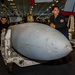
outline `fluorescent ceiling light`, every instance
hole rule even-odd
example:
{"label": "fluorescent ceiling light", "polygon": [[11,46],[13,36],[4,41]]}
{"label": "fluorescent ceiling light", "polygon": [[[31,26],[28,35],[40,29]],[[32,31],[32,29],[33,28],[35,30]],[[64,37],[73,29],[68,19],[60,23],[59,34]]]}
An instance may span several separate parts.
{"label": "fluorescent ceiling light", "polygon": [[3,13],[2,11],[1,13]]}
{"label": "fluorescent ceiling light", "polygon": [[60,2],[57,0],[56,3]]}
{"label": "fluorescent ceiling light", "polygon": [[16,6],[12,6],[12,8],[16,8]]}
{"label": "fluorescent ceiling light", "polygon": [[35,5],[37,5],[36,3]]}
{"label": "fluorescent ceiling light", "polygon": [[10,5],[15,5],[15,3],[10,3]]}
{"label": "fluorescent ceiling light", "polygon": [[7,0],[10,1],[14,1],[12,0]]}
{"label": "fluorescent ceiling light", "polygon": [[10,0],[12,1],[14,0]]}
{"label": "fluorescent ceiling light", "polygon": [[18,10],[16,9],[12,9],[16,11]]}
{"label": "fluorescent ceiling light", "polygon": [[33,6],[32,7],[33,9]]}
{"label": "fluorescent ceiling light", "polygon": [[49,10],[48,8],[47,11]]}
{"label": "fluorescent ceiling light", "polygon": [[51,7],[52,6],[48,7],[51,8]]}
{"label": "fluorescent ceiling light", "polygon": [[31,10],[33,10],[32,8]]}
{"label": "fluorescent ceiling light", "polygon": [[64,10],[63,8],[62,10]]}
{"label": "fluorescent ceiling light", "polygon": [[53,7],[55,4],[52,4]]}

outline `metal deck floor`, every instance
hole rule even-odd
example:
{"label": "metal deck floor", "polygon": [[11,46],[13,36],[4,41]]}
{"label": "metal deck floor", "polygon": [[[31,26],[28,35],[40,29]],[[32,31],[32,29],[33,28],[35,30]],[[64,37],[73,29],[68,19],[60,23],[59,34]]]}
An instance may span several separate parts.
{"label": "metal deck floor", "polygon": [[8,72],[7,68],[4,63],[3,59],[0,52],[0,75],[75,75],[75,48],[73,48],[73,50],[66,58],[66,60],[61,59],[48,62],[44,64],[37,65],[28,67],[21,68],[18,66],[14,64],[13,67],[13,72],[11,73]]}

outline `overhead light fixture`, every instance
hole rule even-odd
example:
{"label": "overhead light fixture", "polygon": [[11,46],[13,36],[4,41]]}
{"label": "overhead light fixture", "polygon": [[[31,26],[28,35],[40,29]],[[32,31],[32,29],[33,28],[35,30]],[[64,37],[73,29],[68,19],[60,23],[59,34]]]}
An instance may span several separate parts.
{"label": "overhead light fixture", "polygon": [[60,1],[56,0],[56,4],[57,3]]}
{"label": "overhead light fixture", "polygon": [[47,11],[49,10],[48,8]]}
{"label": "overhead light fixture", "polygon": [[19,11],[17,9],[13,9],[15,11]]}
{"label": "overhead light fixture", "polygon": [[1,6],[5,6],[3,3]]}
{"label": "overhead light fixture", "polygon": [[64,10],[63,8],[62,10]]}
{"label": "overhead light fixture", "polygon": [[31,11],[33,10],[32,8]]}
{"label": "overhead light fixture", "polygon": [[12,0],[7,0],[10,1],[14,1]]}
{"label": "overhead light fixture", "polygon": [[55,4],[52,4],[53,7]]}
{"label": "overhead light fixture", "polygon": [[15,3],[10,3],[10,5],[15,5]]}
{"label": "overhead light fixture", "polygon": [[30,7],[33,8],[33,7],[34,6]]}
{"label": "overhead light fixture", "polygon": [[2,11],[1,13],[3,13]]}
{"label": "overhead light fixture", "polygon": [[16,6],[12,6],[12,8],[16,8]]}
{"label": "overhead light fixture", "polygon": [[7,0],[9,1],[11,0]]}
{"label": "overhead light fixture", "polygon": [[51,7],[52,6],[48,7],[51,8]]}
{"label": "overhead light fixture", "polygon": [[37,5],[36,3],[35,5]]}

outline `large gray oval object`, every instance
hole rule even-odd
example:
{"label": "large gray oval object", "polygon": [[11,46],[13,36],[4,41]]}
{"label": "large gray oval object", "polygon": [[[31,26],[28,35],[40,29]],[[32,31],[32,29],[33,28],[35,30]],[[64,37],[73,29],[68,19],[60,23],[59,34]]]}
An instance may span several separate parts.
{"label": "large gray oval object", "polygon": [[12,31],[12,39],[11,37],[13,47],[20,53],[25,56],[32,59],[39,60],[53,60],[61,58],[69,54],[72,50],[71,44],[70,43],[65,36],[55,29],[43,24],[37,23],[24,23],[26,24],[22,24],[16,25],[11,27]]}

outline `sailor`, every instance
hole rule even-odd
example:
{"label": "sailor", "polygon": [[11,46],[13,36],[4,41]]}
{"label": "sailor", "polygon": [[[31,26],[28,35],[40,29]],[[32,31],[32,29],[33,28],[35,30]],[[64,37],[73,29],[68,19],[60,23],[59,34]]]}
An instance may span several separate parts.
{"label": "sailor", "polygon": [[57,29],[59,31],[68,38],[68,30],[67,23],[66,23],[64,15],[60,13],[59,7],[57,6],[53,6],[52,9],[52,15],[50,17],[50,21],[49,25],[53,28]]}
{"label": "sailor", "polygon": [[1,43],[1,33],[6,31],[8,29],[9,25],[7,22],[8,22],[7,18],[6,17],[2,17],[0,21],[0,45]]}
{"label": "sailor", "polygon": [[9,26],[9,24],[7,22],[7,18],[6,17],[2,17],[0,21],[0,35],[1,33],[1,32],[6,31]]}

